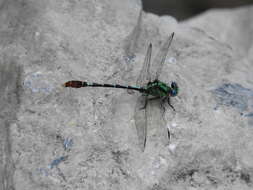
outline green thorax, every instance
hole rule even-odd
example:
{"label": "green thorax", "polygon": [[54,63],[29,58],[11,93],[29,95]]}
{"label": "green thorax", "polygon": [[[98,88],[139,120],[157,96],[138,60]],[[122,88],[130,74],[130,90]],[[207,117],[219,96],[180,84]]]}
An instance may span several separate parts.
{"label": "green thorax", "polygon": [[158,80],[154,80],[156,81],[150,82],[148,83],[145,89],[146,89],[146,93],[149,95],[156,97],[164,97],[169,95],[169,92],[171,92],[171,88],[165,83],[162,82]]}

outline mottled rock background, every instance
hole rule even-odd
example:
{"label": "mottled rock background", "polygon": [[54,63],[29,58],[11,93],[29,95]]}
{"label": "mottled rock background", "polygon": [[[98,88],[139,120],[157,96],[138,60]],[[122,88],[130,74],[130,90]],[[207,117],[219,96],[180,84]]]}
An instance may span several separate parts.
{"label": "mottled rock background", "polygon": [[[0,121],[0,189],[109,189],[148,189],[152,190],[191,189],[252,189],[253,167],[253,74],[252,55],[253,7],[246,7],[230,10],[212,10],[191,20],[180,22],[169,16],[160,17],[142,12],[140,18],[141,2],[137,0],[120,1],[58,0],[37,1],[33,0],[10,0],[0,2]],[[68,89],[61,86],[64,82],[74,79],[106,83],[134,84],[141,68],[148,44],[152,42],[155,55],[164,41],[172,32],[176,33],[164,66],[161,79],[166,82],[177,81],[180,87],[179,96],[171,100],[176,110],[174,113],[167,105],[164,117],[172,135],[171,142],[165,146],[161,142],[155,116],[150,115],[153,124],[148,126],[148,134],[147,147],[143,153],[140,149],[134,123],[134,110],[139,93],[130,94],[123,90],[95,88]]]}

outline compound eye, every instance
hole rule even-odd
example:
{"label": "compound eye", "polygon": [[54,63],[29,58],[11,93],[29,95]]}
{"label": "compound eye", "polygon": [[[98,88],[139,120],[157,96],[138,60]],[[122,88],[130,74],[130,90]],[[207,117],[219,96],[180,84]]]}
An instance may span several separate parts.
{"label": "compound eye", "polygon": [[172,90],[171,93],[172,96],[176,96],[178,93],[178,86],[176,82],[172,82],[171,85]]}
{"label": "compound eye", "polygon": [[177,87],[177,86],[176,82],[172,82],[171,85],[171,86],[173,89]]}
{"label": "compound eye", "polygon": [[177,95],[177,91],[173,89],[172,91],[172,95],[173,97]]}

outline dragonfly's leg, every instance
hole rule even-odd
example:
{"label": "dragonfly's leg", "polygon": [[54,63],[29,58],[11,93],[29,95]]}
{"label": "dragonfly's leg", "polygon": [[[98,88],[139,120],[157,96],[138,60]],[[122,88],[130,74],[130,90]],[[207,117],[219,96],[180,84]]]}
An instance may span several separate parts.
{"label": "dragonfly's leg", "polygon": [[170,101],[170,97],[168,97],[167,99],[169,106],[174,110],[172,111],[176,111],[173,105],[171,105]]}
{"label": "dragonfly's leg", "polygon": [[166,100],[166,97],[160,98],[161,100],[161,104],[160,105],[163,110],[163,117],[166,110],[164,104]]}
{"label": "dragonfly's leg", "polygon": [[[162,99],[161,97],[161,107],[163,110],[163,114],[162,112],[163,116],[164,118],[165,110],[165,105],[164,107],[165,103],[166,99],[167,101],[167,97],[163,97]],[[170,141],[170,137],[171,137],[169,128],[167,128],[167,136],[169,141]]]}

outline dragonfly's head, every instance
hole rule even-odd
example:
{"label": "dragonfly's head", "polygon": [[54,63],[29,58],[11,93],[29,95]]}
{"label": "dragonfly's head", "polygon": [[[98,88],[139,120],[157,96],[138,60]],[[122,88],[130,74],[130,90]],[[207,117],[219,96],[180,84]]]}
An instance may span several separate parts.
{"label": "dragonfly's head", "polygon": [[173,97],[177,95],[179,90],[178,86],[176,82],[172,82],[171,85],[171,90],[170,95]]}

